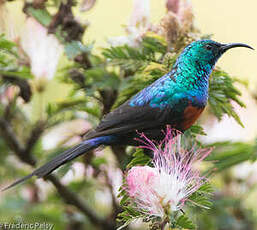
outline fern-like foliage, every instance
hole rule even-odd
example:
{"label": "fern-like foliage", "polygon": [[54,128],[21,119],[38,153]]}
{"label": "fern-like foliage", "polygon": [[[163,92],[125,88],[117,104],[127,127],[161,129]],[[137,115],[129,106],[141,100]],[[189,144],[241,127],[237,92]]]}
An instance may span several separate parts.
{"label": "fern-like foliage", "polygon": [[9,76],[13,76],[21,78],[32,78],[29,68],[25,66],[19,65],[18,60],[17,48],[16,44],[9,40],[5,39],[4,34],[0,35],[0,74],[2,75]]}
{"label": "fern-like foliage", "polygon": [[214,150],[213,150],[211,155],[206,158],[206,160],[210,161],[213,163],[213,167],[209,170],[211,171],[215,170],[215,172],[221,171],[229,168],[237,164],[250,160],[255,161],[257,158],[257,139],[256,139],[254,144],[250,143],[245,143],[239,142],[231,143],[227,141],[225,142],[220,142],[210,145],[210,147],[215,146]]}
{"label": "fern-like foliage", "polygon": [[212,185],[209,183],[205,183],[195,192],[189,197],[190,202],[191,201],[190,205],[191,204],[195,207],[199,207],[207,209],[211,208],[212,205],[211,198],[213,191],[214,191]]}
{"label": "fern-like foliage", "polygon": [[[190,220],[188,216],[184,214],[184,215],[179,216],[176,221],[177,222],[175,222],[178,227],[178,228],[182,229],[180,228],[185,229],[195,229],[196,227],[194,223]],[[173,227],[173,226],[174,225],[170,226]]]}
{"label": "fern-like foliage", "polygon": [[216,117],[220,120],[224,114],[227,114],[228,116],[232,116],[242,127],[243,125],[239,117],[236,112],[235,112],[231,103],[233,101],[242,107],[245,107],[245,104],[238,97],[242,94],[241,93],[235,86],[235,84],[236,80],[232,78],[225,72],[219,69],[218,69],[213,72],[211,79],[210,77],[209,98],[209,103],[211,111]]}
{"label": "fern-like foliage", "polygon": [[149,63],[153,62],[160,63],[162,58],[166,51],[166,44],[164,40],[160,37],[145,37],[142,42],[140,47],[137,48],[126,45],[122,46],[112,47],[103,50],[102,54],[109,60],[112,65],[119,65],[122,69],[136,71],[141,68],[145,68]]}

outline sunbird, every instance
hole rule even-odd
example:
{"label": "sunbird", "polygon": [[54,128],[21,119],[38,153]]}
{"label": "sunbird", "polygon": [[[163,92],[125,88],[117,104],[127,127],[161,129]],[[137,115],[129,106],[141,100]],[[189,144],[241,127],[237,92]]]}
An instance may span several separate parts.
{"label": "sunbird", "polygon": [[167,125],[182,132],[190,128],[200,115],[204,109],[207,103],[208,97],[209,77],[218,59],[228,50],[232,48],[239,47],[253,48],[248,45],[241,43],[223,44],[210,40],[197,40],[186,46],[176,61],[171,71],[166,74],[139,92],[123,104],[111,112],[104,116],[99,125],[92,131],[85,135],[85,139],[79,144],[58,155],[50,161],[34,171],[30,174],[18,180],[4,189],[5,190],[14,186],[34,176],[40,178],[49,174],[60,166],[89,151],[101,145],[130,145],[135,146],[139,143],[134,139],[142,132],[149,138],[155,140],[161,140],[163,136],[163,131]]}

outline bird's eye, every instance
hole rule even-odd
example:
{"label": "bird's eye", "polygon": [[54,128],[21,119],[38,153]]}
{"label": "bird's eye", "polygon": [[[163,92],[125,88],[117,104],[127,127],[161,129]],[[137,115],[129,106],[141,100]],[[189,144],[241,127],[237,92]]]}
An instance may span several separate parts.
{"label": "bird's eye", "polygon": [[210,50],[212,49],[212,46],[208,44],[206,46],[205,44],[205,49]]}

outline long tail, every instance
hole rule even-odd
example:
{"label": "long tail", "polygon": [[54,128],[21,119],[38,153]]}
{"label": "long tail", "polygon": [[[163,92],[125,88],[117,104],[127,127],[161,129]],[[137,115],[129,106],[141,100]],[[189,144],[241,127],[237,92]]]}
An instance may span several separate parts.
{"label": "long tail", "polygon": [[25,181],[34,176],[36,176],[39,178],[41,178],[49,174],[56,169],[62,165],[85,153],[92,149],[96,148],[100,145],[105,144],[109,144],[112,138],[109,136],[102,136],[104,137],[99,137],[87,140],[84,141],[60,154],[47,163],[42,166],[34,171],[30,174],[16,181],[3,189],[1,190],[3,191],[15,186]]}

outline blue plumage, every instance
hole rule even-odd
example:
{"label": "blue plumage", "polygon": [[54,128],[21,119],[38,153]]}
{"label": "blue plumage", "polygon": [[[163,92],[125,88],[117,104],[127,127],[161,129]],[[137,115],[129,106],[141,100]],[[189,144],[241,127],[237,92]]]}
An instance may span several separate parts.
{"label": "blue plumage", "polygon": [[176,102],[185,97],[194,101],[200,105],[205,105],[208,98],[208,79],[216,62],[222,53],[214,53],[205,49],[204,46],[212,42],[211,44],[218,46],[219,43],[208,40],[202,40],[200,41],[194,42],[187,46],[178,58],[171,71],[140,92],[131,99],[130,104],[132,106],[143,106],[144,104],[148,104],[153,108],[164,108],[167,106],[173,106]]}

